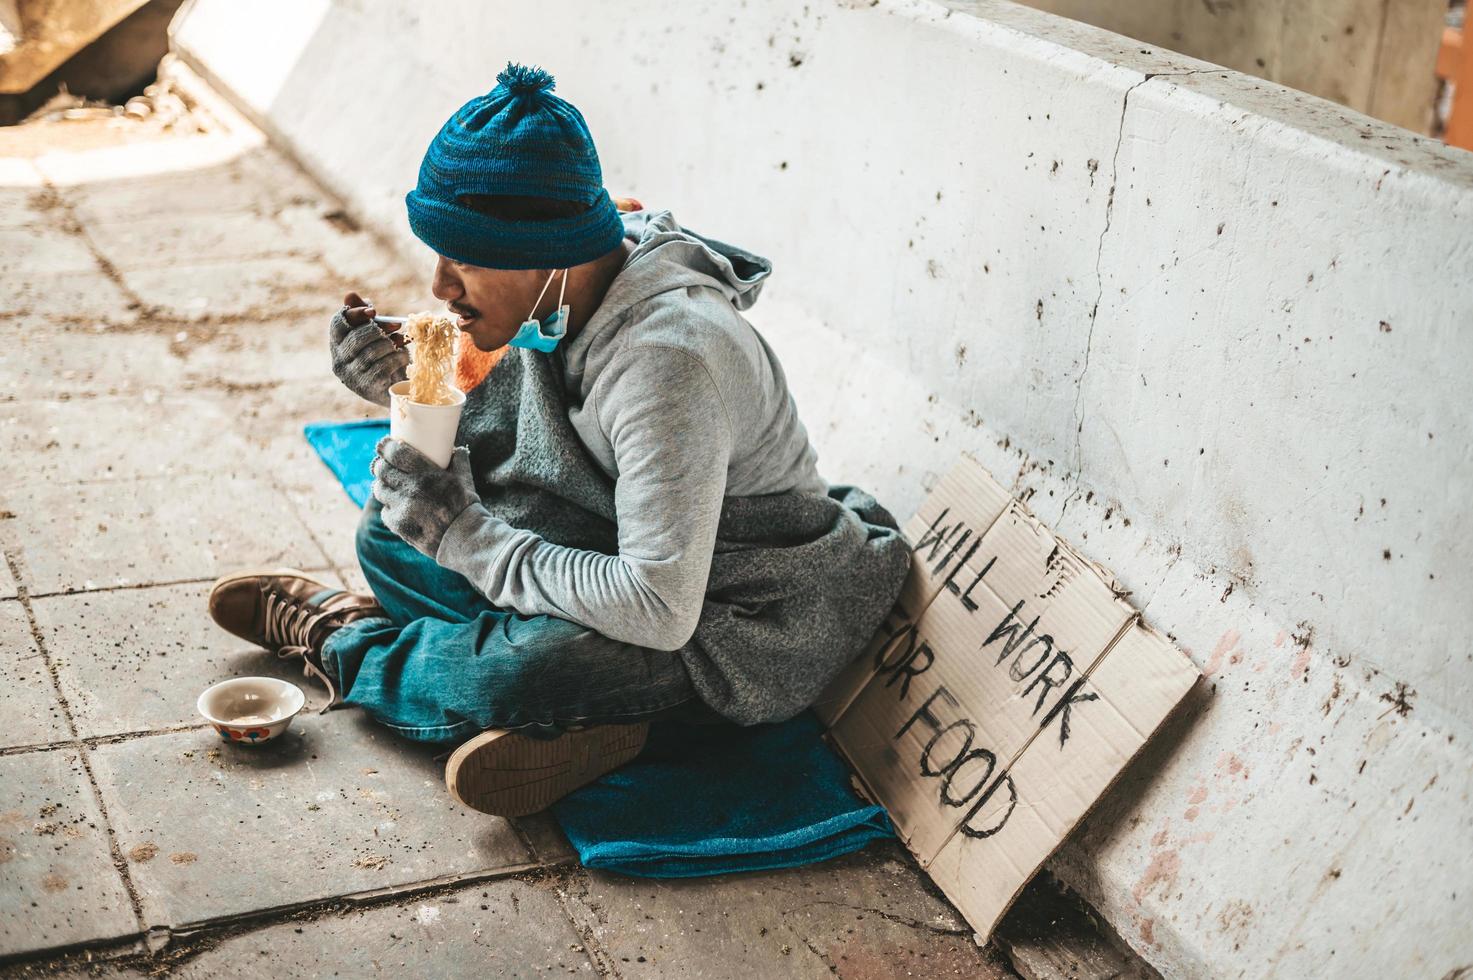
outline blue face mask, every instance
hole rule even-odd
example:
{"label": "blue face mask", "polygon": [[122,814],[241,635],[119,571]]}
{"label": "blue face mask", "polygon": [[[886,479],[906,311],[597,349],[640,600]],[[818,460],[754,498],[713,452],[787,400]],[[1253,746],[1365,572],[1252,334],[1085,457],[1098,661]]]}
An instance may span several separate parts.
{"label": "blue face mask", "polygon": [[[568,271],[564,268],[557,309],[543,321],[539,321],[531,314],[521,325],[517,333],[508,343],[512,346],[549,353],[553,351],[565,335],[570,313],[569,305],[563,303]],[[533,314],[556,273],[554,269],[534,305]]]}

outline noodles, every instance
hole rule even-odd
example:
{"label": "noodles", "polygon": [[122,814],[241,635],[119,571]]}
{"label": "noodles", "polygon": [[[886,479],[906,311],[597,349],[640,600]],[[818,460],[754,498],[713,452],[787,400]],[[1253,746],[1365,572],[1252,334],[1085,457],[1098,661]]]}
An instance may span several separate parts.
{"label": "noodles", "polygon": [[450,318],[426,312],[412,315],[403,328],[407,339],[411,341],[411,359],[408,369],[409,401],[429,405],[447,405],[456,402],[456,391],[450,383],[457,331],[454,321]]}

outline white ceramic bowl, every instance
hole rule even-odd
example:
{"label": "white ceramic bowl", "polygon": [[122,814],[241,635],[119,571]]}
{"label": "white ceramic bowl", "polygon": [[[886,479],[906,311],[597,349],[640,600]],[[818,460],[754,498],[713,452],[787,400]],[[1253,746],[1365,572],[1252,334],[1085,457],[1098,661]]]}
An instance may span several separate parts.
{"label": "white ceramic bowl", "polygon": [[259,744],[277,737],[288,728],[293,718],[304,709],[306,701],[303,691],[292,683],[271,677],[251,676],[225,680],[206,689],[197,699],[197,710],[212,725],[223,740],[236,744]]}

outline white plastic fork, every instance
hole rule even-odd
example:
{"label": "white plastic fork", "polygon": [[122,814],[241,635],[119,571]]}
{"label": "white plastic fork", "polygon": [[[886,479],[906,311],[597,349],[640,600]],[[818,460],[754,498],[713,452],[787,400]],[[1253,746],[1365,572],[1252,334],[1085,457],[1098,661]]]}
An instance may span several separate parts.
{"label": "white plastic fork", "polygon": [[372,321],[384,330],[387,335],[399,337],[404,345],[412,344],[412,339],[402,334],[402,329],[407,322],[408,317],[398,316],[375,316]]}

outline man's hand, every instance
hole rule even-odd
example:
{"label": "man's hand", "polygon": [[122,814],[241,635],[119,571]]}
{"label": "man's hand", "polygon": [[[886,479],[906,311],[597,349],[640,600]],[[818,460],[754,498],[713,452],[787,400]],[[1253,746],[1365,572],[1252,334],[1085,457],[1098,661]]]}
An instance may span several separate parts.
{"label": "man's hand", "polygon": [[373,495],[383,506],[382,518],[386,526],[407,543],[431,558],[435,558],[444,535],[453,522],[470,506],[481,504],[471,474],[468,448],[455,448],[449,468],[442,469],[422,453],[401,440],[384,437],[377,445],[378,454],[371,467],[374,476]]}
{"label": "man's hand", "polygon": [[330,330],[330,346],[333,372],[348,389],[366,400],[386,407],[390,402],[388,390],[392,384],[406,379],[409,356],[403,349],[404,342],[401,337],[387,335],[374,321],[375,309],[355,292],[349,292],[344,298],[344,306],[332,319]]}

